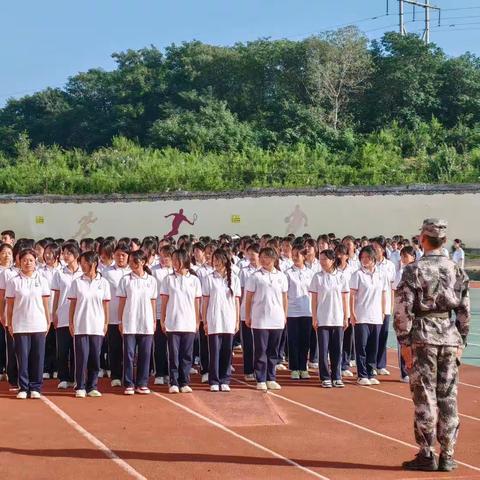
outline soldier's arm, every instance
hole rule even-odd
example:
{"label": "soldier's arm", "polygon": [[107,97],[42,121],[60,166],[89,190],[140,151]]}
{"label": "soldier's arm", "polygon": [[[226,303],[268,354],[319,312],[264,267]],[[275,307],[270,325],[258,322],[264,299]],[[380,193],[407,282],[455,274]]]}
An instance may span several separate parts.
{"label": "soldier's arm", "polygon": [[460,270],[460,275],[456,278],[458,278],[460,293],[460,302],[458,306],[454,310],[456,317],[456,326],[462,338],[464,345],[466,345],[466,341],[469,330],[470,321],[471,315],[470,307],[469,286],[469,279],[467,275],[462,268]]}
{"label": "soldier's arm", "polygon": [[415,317],[413,310],[415,296],[412,287],[406,282],[402,280],[396,289],[394,300],[394,319],[393,324],[398,340],[401,345],[410,345],[411,343],[410,337],[413,321]]}

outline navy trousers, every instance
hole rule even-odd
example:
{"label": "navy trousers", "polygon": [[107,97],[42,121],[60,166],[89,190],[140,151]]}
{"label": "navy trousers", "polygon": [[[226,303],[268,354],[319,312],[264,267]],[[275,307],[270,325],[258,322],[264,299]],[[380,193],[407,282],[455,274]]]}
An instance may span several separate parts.
{"label": "navy trousers", "polygon": [[377,359],[376,365],[378,369],[386,368],[387,364],[387,345],[389,329],[389,326],[391,315],[385,315],[383,323],[381,326],[379,333]]}
{"label": "navy trousers", "polygon": [[44,331],[37,333],[18,333],[14,334],[16,356],[18,364],[18,385],[21,391],[28,392],[35,391],[40,392],[43,382],[43,377],[45,350],[45,344],[46,336]]}
{"label": "navy trousers", "polygon": [[74,379],[75,364],[75,360],[73,344],[73,340],[68,327],[61,327],[56,329],[57,345],[57,354],[58,378],[60,382],[65,381],[73,383]]}
{"label": "navy trousers", "polygon": [[[153,340],[153,335],[139,334],[123,334],[123,362],[124,368],[123,383],[125,387],[145,387],[148,385],[148,381]],[[135,379],[134,376],[134,365],[135,353],[137,346],[138,348],[137,365]]]}
{"label": "navy trousers", "polygon": [[100,358],[104,335],[74,335],[75,364],[75,375],[76,389],[90,391],[97,389],[98,375],[100,368]]}
{"label": "navy trousers", "polygon": [[15,340],[8,330],[6,332],[6,339],[7,361],[7,369],[8,380],[11,387],[18,387],[18,369],[16,353],[15,346]]}
{"label": "navy trousers", "polygon": [[318,363],[318,344],[316,332],[313,328],[313,326],[311,327],[310,336],[310,344],[309,361],[312,363]]}
{"label": "navy trousers", "polygon": [[209,372],[209,362],[208,339],[205,333],[204,326],[203,322],[200,322],[199,331],[199,351],[200,361],[201,373],[202,375]]}
{"label": "navy trousers", "polygon": [[357,323],[354,328],[355,336],[356,361],[357,367],[357,373],[359,378],[373,378],[373,371],[376,367],[377,362],[378,340],[381,325],[371,324],[361,324]]}
{"label": "navy trousers", "polygon": [[243,354],[244,370],[244,375],[250,375],[254,373],[254,358],[253,337],[251,328],[246,325],[245,321],[240,321],[240,330],[242,345]]}
{"label": "navy trousers", "polygon": [[279,364],[283,362],[286,357],[286,352],[288,351],[287,342],[287,328],[286,325],[284,329],[283,329],[278,350],[278,359],[277,363]]}
{"label": "navy trousers", "polygon": [[310,346],[310,335],[312,327],[312,317],[287,317],[287,330],[289,358],[289,369],[292,371],[307,371],[307,366],[308,354]]}
{"label": "navy trousers", "polygon": [[167,332],[167,334],[170,385],[182,387],[188,385],[190,382],[190,370],[192,366],[193,356],[193,345],[195,337],[195,333],[191,332]]}
{"label": "navy trousers", "polygon": [[166,334],[162,331],[161,326],[160,320],[157,320],[157,325],[156,330],[154,336],[154,357],[155,377],[163,377],[168,376],[168,359],[167,338]]}
{"label": "navy trousers", "polygon": [[7,360],[6,339],[6,333],[5,328],[1,323],[0,325],[0,375],[6,372]]}
{"label": "navy trousers", "polygon": [[108,349],[109,365],[111,372],[111,380],[121,380],[123,376],[123,343],[122,336],[119,329],[119,325],[109,324],[107,331],[107,341]]}
{"label": "navy trousers", "polygon": [[254,347],[254,366],[257,382],[275,381],[276,377],[276,366],[278,363],[278,352],[283,329],[252,329],[253,333]]}
{"label": "navy trousers", "polygon": [[350,323],[344,332],[342,354],[342,371],[349,370],[350,366],[350,361],[354,359],[354,328]]}
{"label": "navy trousers", "polygon": [[44,372],[49,374],[52,378],[53,373],[57,371],[57,364],[56,341],[56,334],[55,329],[53,323],[50,326],[46,339],[45,352]]}
{"label": "navy trousers", "polygon": [[[321,380],[341,380],[342,345],[343,343],[344,333],[343,326],[334,327],[330,326],[319,326],[317,329],[317,333],[319,353],[319,374]],[[330,369],[329,366],[329,358],[330,360]]]}
{"label": "navy trousers", "polygon": [[208,334],[209,354],[209,385],[229,384],[231,377],[232,351],[234,334]]}

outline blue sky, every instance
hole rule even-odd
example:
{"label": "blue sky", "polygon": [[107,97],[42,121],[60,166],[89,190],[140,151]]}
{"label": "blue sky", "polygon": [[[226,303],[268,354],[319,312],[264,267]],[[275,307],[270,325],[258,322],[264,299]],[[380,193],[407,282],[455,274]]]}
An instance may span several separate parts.
{"label": "blue sky", "polygon": [[[1,1],[0,9],[0,107],[10,97],[20,97],[49,86],[62,87],[70,76],[93,67],[100,67],[108,70],[115,67],[110,56],[112,52],[152,45],[162,48],[170,44],[195,39],[208,43],[223,45],[252,40],[262,37],[299,39],[344,24],[355,23],[371,38],[379,38],[386,30],[397,30],[397,0],[390,0],[390,15],[386,17],[386,0],[135,0],[85,0],[74,2],[63,0],[16,0],[11,2]],[[443,26],[437,28],[435,13],[432,25],[432,39],[450,55],[458,55],[468,50],[480,56],[480,0],[437,0],[435,4],[443,9]],[[422,12],[417,11],[417,23],[407,23],[408,30],[413,31],[422,29]],[[412,19],[411,8],[406,7],[407,21]]]}

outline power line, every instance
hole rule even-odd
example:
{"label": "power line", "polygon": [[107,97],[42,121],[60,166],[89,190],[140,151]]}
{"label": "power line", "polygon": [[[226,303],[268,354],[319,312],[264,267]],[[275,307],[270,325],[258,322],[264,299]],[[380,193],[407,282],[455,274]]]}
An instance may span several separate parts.
{"label": "power line", "polygon": [[441,9],[444,11],[452,11],[469,10],[480,9],[480,6],[474,6],[472,7],[467,7],[455,8]]}

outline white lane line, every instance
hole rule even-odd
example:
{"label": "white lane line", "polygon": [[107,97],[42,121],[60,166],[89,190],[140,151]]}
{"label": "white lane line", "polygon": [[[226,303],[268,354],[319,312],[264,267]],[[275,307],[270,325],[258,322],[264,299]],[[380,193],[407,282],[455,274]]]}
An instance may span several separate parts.
{"label": "white lane line", "polygon": [[220,423],[209,418],[193,410],[188,407],[173,400],[162,394],[155,392],[151,393],[164,401],[168,402],[198,418],[231,435],[258,449],[263,451],[276,458],[281,460],[287,464],[297,468],[306,473],[323,480],[329,480],[329,478],[322,475],[268,448],[226,427]]}
{"label": "white lane line", "polygon": [[[305,409],[314,413],[350,426],[379,437],[385,439],[395,442],[404,446],[418,450],[418,446],[403,441],[394,437],[389,436],[339,417],[337,417],[321,410],[317,409],[278,394],[269,390],[268,394]],[[480,467],[478,467],[456,460],[457,463],[473,470],[480,472]],[[245,382],[232,378],[237,382],[248,386],[254,388],[253,386]]]}
{"label": "white lane line", "polygon": [[[465,386],[471,387],[473,388],[480,389],[480,386],[474,385],[467,383],[466,383],[459,381],[458,384]],[[400,368],[394,365],[388,364],[387,366],[390,368],[397,369],[395,370],[400,370]]]}
{"label": "white lane line", "polygon": [[137,480],[148,480],[111,450],[97,438],[85,429],[66,413],[50,400],[44,396],[40,398],[44,403],[82,436],[92,444],[106,456],[107,458],[111,460],[125,472]]}

